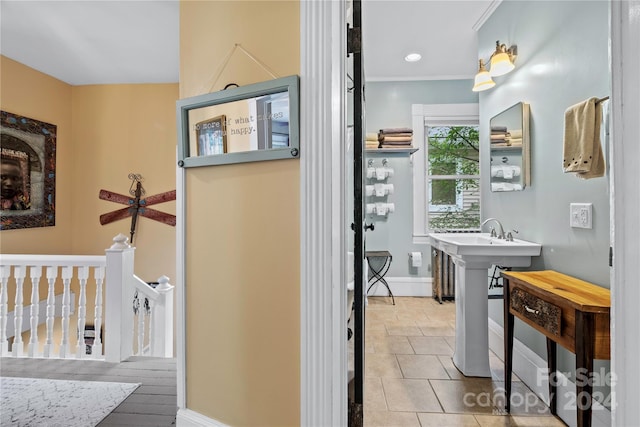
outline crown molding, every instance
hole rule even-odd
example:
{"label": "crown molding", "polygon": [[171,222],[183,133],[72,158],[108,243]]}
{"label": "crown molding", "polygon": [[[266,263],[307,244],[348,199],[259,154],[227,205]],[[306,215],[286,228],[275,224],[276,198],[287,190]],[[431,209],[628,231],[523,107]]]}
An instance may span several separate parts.
{"label": "crown molding", "polygon": [[504,0],[494,0],[489,4],[487,8],[477,21],[472,27],[476,32],[481,28],[502,2]]}

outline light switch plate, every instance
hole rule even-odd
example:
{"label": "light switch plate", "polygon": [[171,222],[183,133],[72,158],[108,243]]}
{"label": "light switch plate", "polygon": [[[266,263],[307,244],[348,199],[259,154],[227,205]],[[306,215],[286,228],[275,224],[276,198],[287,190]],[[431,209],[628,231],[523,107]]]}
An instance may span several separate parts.
{"label": "light switch plate", "polygon": [[573,228],[581,228],[592,229],[592,203],[570,203],[570,226]]}

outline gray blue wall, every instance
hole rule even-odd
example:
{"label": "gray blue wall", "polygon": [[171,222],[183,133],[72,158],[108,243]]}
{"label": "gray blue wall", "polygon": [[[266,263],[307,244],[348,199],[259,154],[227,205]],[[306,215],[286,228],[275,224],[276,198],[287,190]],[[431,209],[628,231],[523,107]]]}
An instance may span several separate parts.
{"label": "gray blue wall", "polygon": [[[593,96],[602,97],[610,94],[610,75],[608,54],[609,32],[609,6],[607,1],[580,1],[558,2],[534,1],[504,1],[479,31],[480,57],[489,58],[497,40],[508,45],[517,43],[518,53],[515,70],[504,76],[495,78],[497,86],[480,94],[481,167],[482,179],[482,218],[496,217],[502,221],[506,229],[518,229],[520,238],[542,243],[542,255],[534,261],[531,270],[551,269],[609,288],[608,256],[610,223],[608,177],[584,180],[562,172],[564,113],[568,107]],[[521,192],[491,193],[489,185],[489,119],[519,101],[530,103],[531,114],[531,186]],[[593,229],[569,228],[569,206],[571,202],[593,203]],[[515,336],[546,360],[546,348],[544,336],[517,321]],[[564,371],[571,371],[575,365],[572,354],[559,348],[559,368]],[[502,325],[503,314],[500,301],[490,301],[490,317]]]}
{"label": "gray blue wall", "polygon": [[[507,1],[503,2],[479,31],[479,57],[487,59],[494,49],[496,40],[518,46],[516,69],[508,75],[495,78],[497,86],[479,95],[480,109],[482,191],[482,218],[498,217],[507,229],[518,229],[520,238],[542,243],[542,253],[529,269],[551,269],[609,288],[608,252],[609,248],[609,197],[608,176],[585,181],[562,171],[562,155],[564,112],[568,107],[592,96],[602,97],[610,94],[610,77],[608,53],[609,35],[609,6],[607,1],[569,1],[565,2]],[[395,256],[388,277],[429,276],[429,259],[423,246],[412,245],[412,211],[413,207],[410,156],[397,154],[389,155],[375,154],[370,156],[378,163],[386,157],[397,174],[389,180],[395,184],[395,193],[387,198],[396,204],[396,211],[384,219],[375,218],[376,230],[366,234],[368,251],[387,249]],[[531,186],[521,192],[505,193],[491,193],[489,185],[489,119],[519,101],[530,103],[531,113]],[[382,128],[411,126],[411,104],[477,102],[478,95],[470,91],[472,81],[444,81],[370,82],[366,84],[366,132],[375,132]],[[569,228],[569,206],[571,202],[593,203],[593,229]],[[515,333],[517,338],[542,357],[546,359],[546,345],[543,336],[517,321]],[[572,372],[575,361],[573,354],[559,348],[559,366],[562,371]],[[421,250],[426,261],[421,269],[409,267],[408,252]],[[493,300],[490,304],[490,317],[501,325],[503,316],[501,302]],[[609,370],[609,363],[596,361],[596,370],[603,366]]]}
{"label": "gray blue wall", "polygon": [[[390,214],[385,218],[367,215],[367,223],[374,222],[375,230],[366,232],[366,250],[389,250],[393,256],[393,261],[387,276],[392,277],[430,277],[430,247],[426,245],[416,245],[412,244],[413,204],[413,193],[411,157],[407,154],[367,152],[366,159],[373,159],[375,165],[380,167],[382,159],[387,159],[390,167],[394,169],[395,175],[386,181],[394,184],[395,193],[383,199],[373,198],[366,198],[367,201],[386,201],[395,203],[395,212]],[[366,98],[366,132],[376,132],[383,128],[412,127],[412,117],[411,108],[412,104],[434,104],[473,103],[478,102],[478,94],[471,91],[473,80],[443,80],[434,81],[367,82],[365,90]],[[408,252],[422,251],[423,267],[415,268],[410,266]],[[422,153],[416,152],[412,156],[415,161],[420,161]],[[372,183],[372,180],[365,180],[366,183]]]}

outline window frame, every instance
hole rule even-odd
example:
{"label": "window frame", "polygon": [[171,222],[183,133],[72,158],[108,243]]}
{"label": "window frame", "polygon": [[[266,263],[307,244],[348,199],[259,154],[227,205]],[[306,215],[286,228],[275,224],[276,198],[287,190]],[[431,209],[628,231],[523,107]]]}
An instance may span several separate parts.
{"label": "window frame", "polygon": [[[427,172],[428,146],[426,142],[425,126],[479,126],[479,103],[467,103],[463,104],[412,104],[412,123],[414,139],[414,146],[419,148],[413,160],[413,244],[425,244],[429,242],[428,235],[428,200]],[[461,174],[458,178],[465,178]]]}

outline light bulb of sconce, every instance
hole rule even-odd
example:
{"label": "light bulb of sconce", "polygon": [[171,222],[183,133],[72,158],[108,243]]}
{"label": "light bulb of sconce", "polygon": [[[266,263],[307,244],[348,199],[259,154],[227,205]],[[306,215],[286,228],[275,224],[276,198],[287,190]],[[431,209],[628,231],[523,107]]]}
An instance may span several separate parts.
{"label": "light bulb of sconce", "polygon": [[495,77],[496,76],[501,76],[506,74],[513,70],[515,66],[513,63],[513,56],[503,43],[501,46],[498,40],[496,43],[496,51],[492,55],[490,61],[490,75]]}
{"label": "light bulb of sconce", "polygon": [[478,92],[487,90],[495,86],[495,82],[492,79],[490,74],[485,68],[482,58],[479,61],[479,68],[478,72],[475,77],[474,81],[474,85],[471,91]]}

